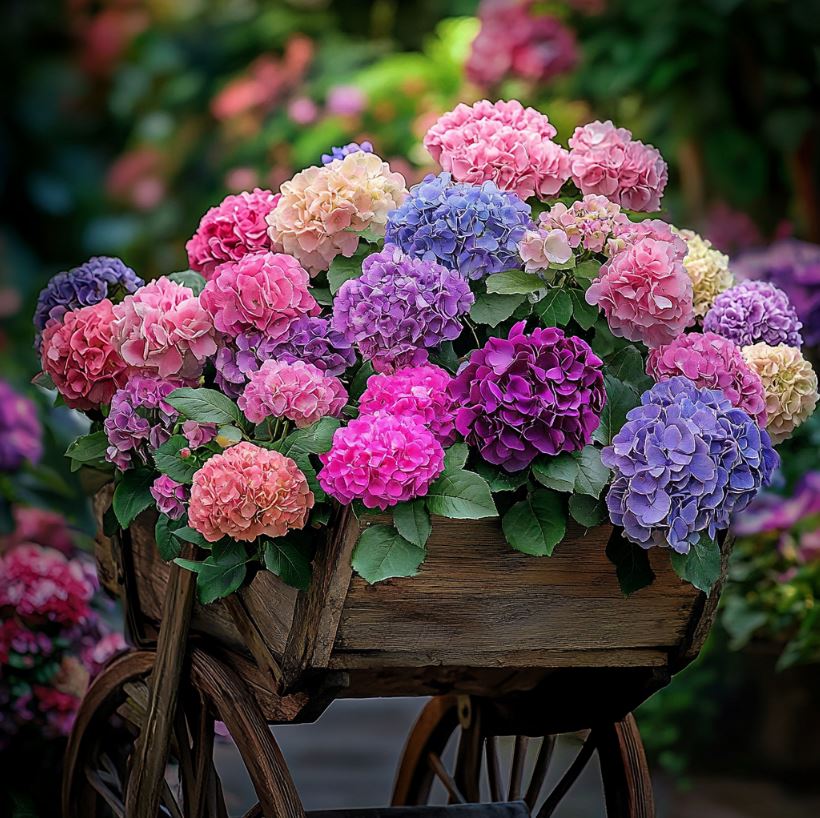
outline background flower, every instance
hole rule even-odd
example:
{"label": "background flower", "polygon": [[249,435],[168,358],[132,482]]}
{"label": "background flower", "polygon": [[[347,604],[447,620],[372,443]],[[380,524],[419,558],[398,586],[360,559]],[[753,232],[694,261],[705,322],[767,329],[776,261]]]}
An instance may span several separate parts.
{"label": "background flower", "polygon": [[343,159],[348,155],[359,151],[367,153],[373,153],[373,145],[368,141],[363,141],[362,143],[352,142],[340,147],[331,147],[331,154],[322,154],[322,161],[323,165],[327,165],[334,161]]}
{"label": "background flower", "polygon": [[684,259],[684,268],[692,281],[694,310],[696,317],[702,318],[708,312],[717,296],[731,287],[734,282],[734,276],[730,270],[728,257],[712,246],[710,242],[691,230],[681,230],[680,235],[687,243],[687,254]]}
{"label": "background flower", "polygon": [[18,470],[24,462],[37,463],[42,455],[42,430],[34,402],[14,390],[7,382],[0,380],[0,472],[13,472]]}

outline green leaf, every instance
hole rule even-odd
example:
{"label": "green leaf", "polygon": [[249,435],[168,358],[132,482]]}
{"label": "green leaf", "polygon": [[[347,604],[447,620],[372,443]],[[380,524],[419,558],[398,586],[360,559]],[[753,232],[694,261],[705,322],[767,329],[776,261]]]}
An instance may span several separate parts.
{"label": "green leaf", "polygon": [[560,288],[552,288],[535,306],[535,311],[545,326],[564,326],[571,320],[573,311],[572,301],[568,293]]}
{"label": "green leaf", "polygon": [[319,454],[327,452],[331,447],[334,434],[341,424],[338,419],[325,417],[305,428],[296,430],[285,438],[278,450],[283,454],[292,457],[291,451],[298,450],[308,453]]}
{"label": "green leaf", "polygon": [[409,502],[400,503],[393,508],[393,522],[400,535],[416,546],[424,547],[432,531],[432,523],[423,498],[419,498]]}
{"label": "green leaf", "polygon": [[371,584],[393,577],[415,576],[426,555],[426,549],[411,542],[400,535],[396,529],[388,525],[375,525],[363,530],[352,556],[352,567],[364,579]]}
{"label": "green leaf", "polygon": [[178,454],[182,450],[190,447],[188,440],[182,435],[174,435],[153,452],[153,456],[157,469],[179,483],[190,484],[194,475],[201,465],[195,457],[190,456],[184,459]]}
{"label": "green leaf", "polygon": [[463,469],[450,473],[444,472],[430,487],[426,500],[428,510],[433,514],[456,519],[478,519],[497,516],[497,512],[487,483],[477,474]]}
{"label": "green leaf", "polygon": [[509,473],[482,460],[480,460],[476,465],[475,471],[488,483],[491,492],[502,492],[515,491],[527,482],[528,478],[528,474],[526,469],[513,473]]}
{"label": "green leaf", "polygon": [[279,577],[287,584],[300,590],[307,590],[310,584],[312,573],[311,563],[307,556],[296,544],[281,540],[272,540],[264,542],[264,560],[266,568]]}
{"label": "green leaf", "polygon": [[123,529],[127,528],[137,515],[151,505],[154,501],[149,489],[156,477],[152,469],[133,469],[125,472],[116,487],[113,497],[113,510],[120,525]]}
{"label": "green leaf", "polygon": [[521,294],[525,295],[545,288],[546,284],[543,280],[534,275],[521,270],[512,270],[489,275],[486,280],[487,294],[500,294],[504,295]]}
{"label": "green leaf", "polygon": [[577,462],[569,453],[563,453],[553,457],[547,457],[543,456],[534,461],[532,465],[532,473],[536,480],[549,488],[562,492],[573,492],[579,472],[579,467]]}
{"label": "green leaf", "polygon": [[572,289],[569,291],[572,302],[574,320],[585,330],[589,330],[595,323],[599,314],[599,310],[597,306],[588,304],[585,299],[584,292],[578,289]]}
{"label": "green leaf", "polygon": [[318,303],[323,306],[332,306],[333,301],[330,289],[328,288],[314,286],[310,288],[310,292]]}
{"label": "green leaf", "polygon": [[605,554],[616,567],[616,573],[620,588],[624,596],[628,596],[649,585],[654,581],[655,577],[649,562],[647,551],[636,544],[631,542],[617,532],[610,537]]}
{"label": "green leaf", "polygon": [[373,366],[369,361],[365,361],[359,367],[351,382],[348,392],[351,400],[360,398],[366,388],[369,377],[374,374]]}
{"label": "green leaf", "polygon": [[672,564],[675,571],[681,579],[689,582],[708,596],[715,583],[720,578],[721,568],[721,554],[719,544],[714,540],[703,534],[697,544],[691,546],[687,555],[672,551]]}
{"label": "green leaf", "polygon": [[572,517],[580,524],[587,528],[591,528],[601,524],[607,519],[608,513],[606,505],[603,500],[593,498],[587,495],[576,494],[569,497],[569,510]]}
{"label": "green leaf", "polygon": [[477,324],[487,325],[493,328],[511,316],[516,309],[524,300],[524,296],[519,294],[502,295],[495,293],[479,293],[470,311],[470,318]]}
{"label": "green leaf", "polygon": [[180,556],[180,544],[178,539],[174,535],[174,526],[177,521],[173,521],[166,514],[159,514],[155,528],[155,539],[160,555],[164,560],[170,561]]}
{"label": "green leaf", "polygon": [[632,386],[613,376],[607,374],[604,376],[607,399],[601,415],[601,421],[599,426],[593,434],[593,440],[608,446],[614,437],[625,423],[628,412],[640,403],[640,397],[637,391]]}
{"label": "green leaf", "polygon": [[219,425],[229,425],[235,423],[244,424],[246,421],[235,403],[218,391],[204,388],[181,387],[173,391],[165,398],[166,402],[176,409],[186,418],[202,423],[215,423]]}
{"label": "green leaf", "polygon": [[245,547],[239,543],[230,541],[218,552],[214,551],[207,559],[201,562],[178,558],[173,561],[182,567],[197,573],[197,593],[201,604],[208,604],[218,599],[226,597],[237,590],[245,579],[247,571],[246,564],[249,560]]}
{"label": "green leaf", "polygon": [[578,475],[575,482],[574,492],[588,495],[598,498],[611,477],[610,470],[601,462],[601,451],[592,445],[588,445],[579,452],[573,455],[578,465]]}
{"label": "green leaf", "polygon": [[576,266],[573,272],[573,276],[583,288],[586,288],[592,280],[598,276],[602,263],[594,259],[589,259]]}
{"label": "green leaf", "polygon": [[195,545],[204,549],[210,550],[214,544],[206,540],[203,535],[188,525],[177,528],[174,532],[174,536],[178,539]]}
{"label": "green leaf", "polygon": [[722,600],[722,610],[721,623],[731,638],[729,645],[731,650],[739,650],[746,646],[756,631],[765,625],[768,620],[768,616],[766,612],[755,607],[746,597],[738,595],[731,595]]}
{"label": "green leaf", "polygon": [[444,467],[446,473],[463,469],[469,454],[469,448],[466,443],[461,442],[457,442],[444,451]]}
{"label": "green leaf", "polygon": [[81,464],[90,463],[98,464],[106,463],[105,456],[108,445],[107,434],[103,431],[99,431],[79,437],[72,442],[66,450],[65,455],[72,460],[72,471],[78,470]]}
{"label": "green leaf", "polygon": [[530,494],[527,498],[513,505],[502,519],[502,528],[507,542],[515,549],[534,556],[550,556],[556,546],[564,536],[566,529],[566,512],[560,495],[548,490],[538,489]]}
{"label": "green leaf", "polygon": [[206,279],[200,274],[192,270],[170,273],[167,278],[172,281],[183,286],[190,288],[196,296],[200,295],[206,284]]}
{"label": "green leaf", "polygon": [[362,272],[362,257],[357,254],[349,258],[339,255],[333,259],[327,272],[327,278],[331,294],[335,296],[343,284],[347,281],[361,276]]}
{"label": "green leaf", "polygon": [[460,364],[460,360],[451,341],[446,341],[439,346],[438,350],[431,354],[431,362],[445,369],[451,373],[456,373]]}
{"label": "green leaf", "polygon": [[607,360],[606,365],[607,373],[640,391],[651,386],[652,380],[646,375],[644,359],[639,350],[634,346],[629,345],[619,350]]}

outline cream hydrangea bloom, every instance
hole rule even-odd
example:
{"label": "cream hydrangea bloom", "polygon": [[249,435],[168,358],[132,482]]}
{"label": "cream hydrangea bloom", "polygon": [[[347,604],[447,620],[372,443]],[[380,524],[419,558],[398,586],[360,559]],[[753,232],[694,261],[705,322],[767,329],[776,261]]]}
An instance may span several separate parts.
{"label": "cream hydrangea bloom", "polygon": [[683,263],[693,285],[694,303],[694,310],[696,317],[702,318],[708,311],[717,296],[734,285],[734,277],[728,266],[729,262],[728,256],[715,249],[709,240],[690,230],[679,230],[679,234],[686,241],[688,251]]}
{"label": "cream hydrangea bloom", "polygon": [[779,443],[791,436],[792,432],[812,414],[818,402],[818,378],[811,365],[797,348],[784,344],[772,346],[762,342],[742,348],[743,356],[750,368],[760,376],[764,388],[768,418],[767,429],[774,443]]}
{"label": "cream hydrangea bloom", "polygon": [[280,186],[281,197],[276,208],[267,215],[270,237],[276,246],[296,258],[312,277],[327,268],[337,255],[352,256],[357,249],[362,231],[380,237],[384,235],[387,214],[401,204],[407,194],[405,179],[400,173],[391,171],[389,165],[375,154],[358,151],[321,167],[315,166],[305,169]]}

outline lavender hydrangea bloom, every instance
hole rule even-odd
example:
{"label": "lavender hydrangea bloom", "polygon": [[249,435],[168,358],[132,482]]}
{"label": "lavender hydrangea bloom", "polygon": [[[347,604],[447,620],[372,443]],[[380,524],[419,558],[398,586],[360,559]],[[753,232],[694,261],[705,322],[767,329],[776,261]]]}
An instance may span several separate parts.
{"label": "lavender hydrangea bloom", "polygon": [[623,528],[628,539],[646,548],[667,544],[680,553],[685,553],[705,535],[714,539],[718,532],[729,527],[732,516],[746,508],[762,486],[768,486],[779,460],[767,432],[760,429],[747,413],[733,406],[720,390],[701,389],[684,376],[677,376],[655,385],[641,396],[641,405],[627,413],[627,421],[602,454],[602,462],[614,471],[614,479],[607,496],[607,504],[612,522]]}
{"label": "lavender hydrangea bloom", "polygon": [[156,377],[132,375],[124,387],[113,395],[109,416],[104,420],[104,429],[109,442],[106,459],[122,470],[149,462],[150,450],[157,448],[169,439],[172,427],[177,417],[177,411],[163,400],[181,384]]}
{"label": "lavender hydrangea bloom", "polygon": [[34,403],[28,398],[18,393],[5,381],[0,380],[0,472],[15,472],[26,462],[36,463],[42,455],[42,431]]}
{"label": "lavender hydrangea bloom", "polygon": [[524,334],[525,322],[519,322],[511,329],[508,339],[491,337],[483,347],[472,352],[469,361],[452,381],[448,390],[459,408],[456,413],[456,428],[470,444],[476,446],[484,459],[513,473],[526,468],[539,453],[551,455],[581,450],[589,442],[600,421],[600,417],[606,398],[601,361],[582,338],[567,335],[559,328],[536,328],[530,335]]}
{"label": "lavender hydrangea bloom", "polygon": [[511,192],[500,191],[494,182],[488,181],[478,186],[465,183],[452,183],[450,173],[442,173],[437,176],[429,175],[420,183],[412,187],[409,195],[401,206],[389,214],[386,229],[386,242],[395,244],[410,255],[430,261],[436,261],[468,278],[475,279],[521,266],[517,245],[527,229],[532,226],[530,206]]}
{"label": "lavender hydrangea bloom", "polygon": [[368,141],[364,141],[361,143],[351,142],[344,146],[331,148],[331,154],[322,154],[322,164],[326,165],[337,159],[343,159],[349,154],[357,152],[372,153],[373,149],[372,143]]}
{"label": "lavender hydrangea bloom", "polygon": [[457,273],[433,261],[414,258],[404,254],[398,247],[386,244],[382,251],[370,255],[363,261],[361,277],[344,282],[336,295],[331,327],[357,346],[363,358],[372,361],[375,371],[390,373],[403,366],[424,364],[428,359],[428,349],[439,346],[444,341],[457,339],[463,329],[459,318],[468,312],[474,301],[468,282]]}
{"label": "lavender hydrangea bloom", "polygon": [[41,333],[49,322],[61,320],[66,312],[98,303],[104,299],[117,295],[119,289],[123,295],[133,293],[145,283],[133,270],[125,265],[119,258],[100,256],[89,259],[86,263],[54,276],[40,293],[33,320],[36,331],[36,345],[39,350]]}
{"label": "lavender hydrangea bloom", "polygon": [[802,338],[800,332],[802,325],[786,293],[768,282],[754,281],[745,281],[719,294],[704,319],[703,330],[714,332],[733,341],[742,348],[762,341],[773,347],[782,343],[798,348],[802,346]]}

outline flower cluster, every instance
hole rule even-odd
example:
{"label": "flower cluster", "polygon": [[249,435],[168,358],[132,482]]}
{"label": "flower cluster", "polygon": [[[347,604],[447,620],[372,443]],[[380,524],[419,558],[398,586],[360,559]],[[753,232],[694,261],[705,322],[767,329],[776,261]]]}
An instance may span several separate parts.
{"label": "flower cluster", "polygon": [[667,166],[660,154],[654,147],[632,139],[631,132],[623,128],[616,128],[611,121],[602,122],[597,121],[577,128],[570,140],[569,167],[573,181],[583,194],[600,194],[629,210],[638,211],[654,211],[660,209],[660,203],[668,178]]}
{"label": "flower cluster", "polygon": [[698,387],[721,390],[733,405],[743,410],[764,427],[767,419],[765,394],[760,377],[746,364],[741,351],[733,342],[712,332],[683,334],[670,343],[651,350],[647,360],[646,373],[658,383],[679,375],[687,377]]}
{"label": "flower cluster", "polygon": [[734,277],[728,266],[729,262],[728,257],[712,246],[710,242],[691,230],[681,230],[680,234],[687,244],[687,254],[684,260],[684,267],[692,281],[693,289],[693,304],[696,317],[703,318],[709,310],[717,297],[733,285]]}
{"label": "flower cluster", "polygon": [[671,225],[658,219],[645,219],[638,222],[627,221],[623,222],[618,221],[613,228],[613,234],[607,242],[605,254],[611,258],[641,240],[647,238],[668,243],[672,246],[671,250],[674,255],[684,259],[688,252],[687,244],[681,236],[679,231]]}
{"label": "flower cluster", "polygon": [[518,244],[531,223],[529,206],[512,193],[501,192],[494,182],[485,182],[479,186],[453,183],[449,172],[436,176],[430,175],[422,182],[412,187],[409,196],[401,207],[390,214],[386,230],[386,242],[397,246],[410,255],[430,261],[436,261],[468,278],[475,279],[516,267],[518,260]]}
{"label": "flower cluster", "polygon": [[239,406],[251,422],[260,423],[269,417],[286,418],[294,422],[297,428],[304,428],[327,416],[337,417],[347,402],[347,392],[339,379],[325,374],[312,364],[301,361],[288,362],[281,360],[268,360],[255,372],[250,375],[248,383],[238,401]]}
{"label": "flower cluster", "polygon": [[156,478],[150,488],[150,492],[157,506],[158,511],[173,520],[181,519],[186,510],[186,503],[189,498],[189,491],[186,486],[163,474]]}
{"label": "flower cluster", "polygon": [[520,471],[529,465],[539,453],[551,455],[581,450],[589,441],[600,422],[600,416],[606,400],[601,359],[596,356],[586,342],[575,336],[567,336],[558,328],[537,328],[529,334],[525,334],[525,322],[519,322],[511,330],[507,339],[491,337],[483,348],[472,351],[468,364],[461,369],[451,384],[450,392],[457,406],[455,426],[468,442],[476,447],[484,459],[511,472]]}
{"label": "flower cluster", "polygon": [[467,282],[457,273],[435,262],[407,256],[396,246],[386,245],[381,252],[372,254],[364,260],[362,277],[345,281],[336,295],[332,327],[356,346],[364,359],[372,361],[374,369],[379,372],[389,372],[406,365],[424,363],[428,357],[428,350],[459,336],[462,330],[460,318],[469,311],[474,299]]}
{"label": "flower cluster", "polygon": [[557,202],[540,216],[540,226],[543,231],[560,230],[566,234],[570,247],[583,249],[593,253],[601,253],[605,251],[608,240],[620,230],[627,229],[632,225],[627,216],[621,212],[620,206],[601,195],[587,194],[580,200],[573,203],[568,207],[562,202]]}
{"label": "flower cluster", "polygon": [[452,111],[445,114],[429,129],[423,143],[435,161],[457,181],[478,185],[491,180],[500,190],[514,192],[521,200],[534,196],[544,199],[557,193],[570,176],[570,161],[568,151],[551,140],[557,132],[546,116],[531,108],[525,108],[516,100],[492,103],[484,99],[471,106],[460,104]]}
{"label": "flower cluster", "polygon": [[719,531],[728,527],[732,517],[747,506],[761,487],[769,484],[773,470],[779,461],[768,436],[743,410],[734,407],[721,391],[698,388],[687,377],[677,376],[656,385],[642,395],[641,404],[627,413],[627,422],[603,451],[602,460],[615,474],[606,499],[612,521],[623,528],[628,539],[646,548],[656,545],[668,545],[677,552],[686,554],[703,536],[714,539]]}
{"label": "flower cluster", "polygon": [[25,462],[37,463],[42,455],[42,432],[35,404],[28,398],[16,392],[7,382],[0,380],[0,473],[17,471]]}
{"label": "flower cluster", "polygon": [[553,264],[564,264],[574,255],[567,235],[562,229],[541,227],[537,229],[530,229],[526,231],[519,245],[519,253],[526,272],[537,273],[547,270]]}
{"label": "flower cluster", "polygon": [[373,146],[368,140],[361,143],[352,142],[340,147],[331,147],[331,154],[322,154],[322,161],[323,165],[327,165],[334,161],[343,159],[348,155],[356,152],[373,153]]}
{"label": "flower cluster", "polygon": [[777,287],[767,282],[745,281],[718,296],[704,318],[704,329],[727,337],[739,346],[746,346],[762,342],[772,346],[783,344],[799,348],[802,344],[801,330],[802,325],[786,294]]}
{"label": "flower cluster", "polygon": [[276,207],[279,197],[268,190],[256,188],[252,191],[228,196],[218,205],[209,209],[202,218],[196,232],[186,245],[190,267],[207,278],[211,277],[218,266],[224,262],[237,261],[249,253],[264,252],[271,249],[271,241],[268,235],[266,217]]}
{"label": "flower cluster", "polygon": [[72,554],[75,548],[72,535],[65,519],[61,514],[45,509],[34,507],[15,506],[13,510],[14,529],[3,544],[2,550],[9,550],[17,545],[25,543],[50,547],[68,556]]}
{"label": "flower cluster", "polygon": [[281,198],[276,208],[268,215],[269,233],[275,245],[296,258],[312,276],[326,269],[337,255],[352,256],[358,247],[361,234],[365,232],[375,236],[383,235],[388,212],[399,206],[407,193],[404,178],[390,169],[377,155],[362,151],[357,151],[321,167],[309,167],[281,186]]}

